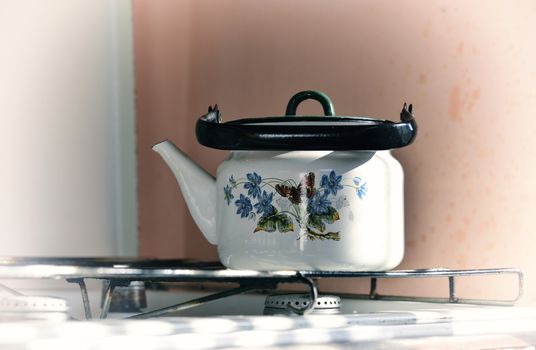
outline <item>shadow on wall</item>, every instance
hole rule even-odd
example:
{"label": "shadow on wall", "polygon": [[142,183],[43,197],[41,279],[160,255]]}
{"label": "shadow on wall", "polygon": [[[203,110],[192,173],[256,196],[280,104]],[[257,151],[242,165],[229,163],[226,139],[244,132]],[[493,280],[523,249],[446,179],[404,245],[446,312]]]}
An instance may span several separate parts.
{"label": "shadow on wall", "polygon": [[[498,1],[438,2],[339,1],[328,7],[324,1],[274,1],[269,4],[260,1],[180,2],[147,2],[134,0],[138,127],[138,167],[140,202],[140,253],[145,256],[217,259],[215,249],[206,242],[191,220],[171,173],[150,149],[158,141],[169,138],[212,173],[227,153],[198,146],[193,132],[196,118],[204,113],[209,105],[219,103],[225,121],[245,116],[282,115],[289,96],[300,90],[317,89],[326,92],[333,100],[340,115],[365,115],[396,120],[402,102],[413,102],[421,133],[413,145],[395,153],[404,166],[406,174],[406,256],[401,268],[434,267],[468,268],[514,266],[523,268],[527,275],[527,300],[536,300],[533,283],[536,273],[532,242],[535,238],[536,222],[530,219],[536,207],[535,165],[536,139],[532,113],[536,107],[536,43],[531,37],[536,30],[534,2],[518,2],[513,6]],[[507,285],[493,281],[466,287],[472,297],[482,296],[491,289],[500,294],[509,294]],[[435,293],[437,282],[425,286],[393,282],[386,291]],[[305,103],[298,112],[321,114],[321,109],[315,103]],[[351,290],[358,284],[330,283],[327,288]]]}

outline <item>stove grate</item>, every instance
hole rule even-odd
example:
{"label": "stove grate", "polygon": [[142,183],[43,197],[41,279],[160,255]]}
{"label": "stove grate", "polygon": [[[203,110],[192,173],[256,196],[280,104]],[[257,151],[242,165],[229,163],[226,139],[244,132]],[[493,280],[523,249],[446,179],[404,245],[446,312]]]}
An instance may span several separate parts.
{"label": "stove grate", "polygon": [[[191,308],[231,296],[257,290],[275,290],[280,283],[300,283],[307,286],[311,303],[301,308],[289,304],[288,308],[293,312],[300,315],[311,313],[318,297],[318,290],[315,280],[331,278],[370,278],[370,291],[367,295],[351,294],[355,298],[363,298],[377,300],[387,300],[474,304],[487,305],[513,305],[523,294],[523,272],[516,268],[454,269],[439,268],[375,272],[323,271],[268,271],[234,270],[227,269],[218,263],[203,263],[181,260],[105,259],[73,258],[0,258],[0,279],[64,279],[68,282],[79,284],[86,318],[92,319],[90,304],[85,281],[89,279],[98,279],[107,282],[100,318],[107,318],[114,289],[120,286],[127,286],[132,282],[207,282],[238,283],[238,287],[160,309],[133,315],[132,318],[151,318]],[[456,277],[489,276],[490,275],[514,275],[517,279],[517,294],[514,299],[499,300],[458,298],[456,294]],[[382,295],[378,292],[378,280],[394,278],[439,278],[448,278],[448,298],[439,298],[408,296]]]}

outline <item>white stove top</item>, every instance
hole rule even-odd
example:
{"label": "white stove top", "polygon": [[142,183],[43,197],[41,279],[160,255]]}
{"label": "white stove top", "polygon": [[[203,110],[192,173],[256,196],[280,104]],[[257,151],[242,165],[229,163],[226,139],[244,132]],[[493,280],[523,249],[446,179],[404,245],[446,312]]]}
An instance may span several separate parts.
{"label": "white stove top", "polygon": [[[413,349],[434,343],[444,349],[459,348],[525,348],[536,343],[536,308],[524,307],[495,307],[392,301],[362,300],[342,298],[342,313],[337,315],[281,316],[262,316],[265,294],[252,294],[234,296],[192,309],[181,312],[179,316],[175,315],[145,320],[127,320],[122,318],[130,315],[110,313],[109,319],[84,321],[72,320],[5,320],[0,323],[0,348],[21,349],[109,349],[113,346],[119,348],[168,349],[195,349],[232,348],[351,349],[360,344],[369,349]],[[157,308],[209,294],[209,290],[185,290],[168,291],[147,291],[147,301],[149,308]],[[70,306],[69,314],[74,318],[83,319],[84,312],[79,293],[74,284],[72,288],[60,289],[23,290],[25,295],[50,295],[65,298]],[[88,289],[94,314],[98,314],[102,290],[99,284],[92,283]]]}
{"label": "white stove top", "polygon": [[[147,273],[162,282],[171,277],[188,280],[189,276],[197,276],[201,282],[209,275],[222,279],[220,286],[228,286],[227,282],[251,283],[251,278],[261,278],[261,282],[279,281],[304,282],[311,298],[317,292],[313,281],[314,272],[281,271],[272,276],[268,273],[231,271],[210,266],[204,271],[192,269],[170,269],[160,264],[157,268],[112,264],[103,260],[89,261],[90,266],[81,269],[64,260],[47,265],[32,262],[29,268],[18,261],[0,261],[0,282],[16,290],[4,289],[0,294],[0,306],[4,306],[4,312],[0,312],[0,349],[109,349],[113,346],[120,348],[167,349],[252,348],[331,349],[347,349],[359,347],[370,349],[408,349],[428,347],[447,349],[524,348],[536,343],[536,308],[527,307],[466,305],[457,303],[440,303],[405,301],[369,300],[346,296],[342,297],[341,313],[333,315],[277,316],[262,316],[266,294],[254,293],[235,295],[160,317],[141,320],[124,318],[134,314],[101,313],[101,301],[104,291],[102,281],[114,279],[118,286],[125,280],[139,281]],[[164,290],[146,289],[147,308],[141,311],[153,310],[207,296],[222,291],[196,288],[175,288]],[[522,273],[514,269],[469,271],[437,269],[371,273],[396,278],[409,275],[420,277],[431,274],[449,278],[449,300],[457,302],[454,285],[454,276],[479,273],[513,273],[519,277],[519,293],[522,293]],[[80,275],[84,281],[89,302],[83,303],[78,284],[53,279],[76,278],[70,282],[80,282]],[[32,314],[18,313],[19,308],[28,306],[41,312]],[[108,316],[108,319],[84,320],[90,311],[94,315]],[[19,275],[26,280],[5,280]],[[41,299],[36,296],[56,297],[62,299]],[[245,273],[247,280],[235,279]],[[318,273],[324,277],[330,277],[328,273]],[[376,291],[375,280],[370,289]],[[113,289],[107,288],[109,296]],[[54,316],[41,319],[43,315]]]}

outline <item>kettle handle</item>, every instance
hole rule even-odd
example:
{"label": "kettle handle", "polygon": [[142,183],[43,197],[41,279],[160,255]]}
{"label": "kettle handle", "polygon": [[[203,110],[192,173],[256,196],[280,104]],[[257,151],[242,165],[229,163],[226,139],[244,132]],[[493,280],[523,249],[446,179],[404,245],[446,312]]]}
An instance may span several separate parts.
{"label": "kettle handle", "polygon": [[335,116],[335,111],[333,103],[327,95],[319,91],[311,90],[308,90],[299,92],[292,96],[287,105],[285,114],[288,116],[295,116],[298,105],[302,102],[308,99],[312,99],[318,101],[322,105],[324,112],[324,116]]}

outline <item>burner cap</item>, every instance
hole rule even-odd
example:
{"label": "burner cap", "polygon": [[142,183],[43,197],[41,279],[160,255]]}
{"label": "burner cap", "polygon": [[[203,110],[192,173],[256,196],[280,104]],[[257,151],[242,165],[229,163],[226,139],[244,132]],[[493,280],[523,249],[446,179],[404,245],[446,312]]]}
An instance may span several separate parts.
{"label": "burner cap", "polygon": [[[297,308],[306,308],[312,300],[308,294],[301,294],[291,293],[289,294],[278,294],[270,295],[266,298],[264,312],[265,315],[292,315],[296,314],[286,306],[291,305]],[[340,298],[338,296],[330,295],[319,295],[316,301],[312,314],[335,314],[340,312],[341,302]]]}

